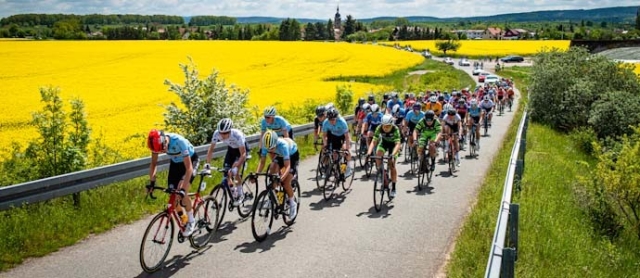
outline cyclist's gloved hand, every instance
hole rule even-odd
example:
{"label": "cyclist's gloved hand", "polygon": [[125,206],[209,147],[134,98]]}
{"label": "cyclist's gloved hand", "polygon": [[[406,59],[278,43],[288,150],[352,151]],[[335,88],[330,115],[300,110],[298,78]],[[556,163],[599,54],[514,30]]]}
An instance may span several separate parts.
{"label": "cyclist's gloved hand", "polygon": [[186,191],[183,189],[179,189],[177,192],[178,195],[182,198],[184,198],[186,195]]}
{"label": "cyclist's gloved hand", "polygon": [[144,187],[148,190],[146,191],[149,192],[153,191],[153,187],[155,186],[155,181],[149,181],[149,184]]}
{"label": "cyclist's gloved hand", "polygon": [[208,170],[212,169],[211,168],[209,163],[207,163],[204,165],[204,169]]}

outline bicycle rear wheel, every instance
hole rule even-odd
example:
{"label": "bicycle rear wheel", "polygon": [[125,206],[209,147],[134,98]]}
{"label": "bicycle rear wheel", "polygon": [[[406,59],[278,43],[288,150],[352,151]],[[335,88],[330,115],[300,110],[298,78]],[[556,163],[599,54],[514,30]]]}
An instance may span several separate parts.
{"label": "bicycle rear wheel", "polygon": [[[298,180],[293,179],[291,183],[292,188],[294,197],[297,205],[296,210],[299,214],[300,210],[301,194],[300,186]],[[298,213],[294,218],[290,218],[288,212],[289,207],[290,205],[288,201],[285,201],[285,212],[283,218],[284,223],[288,226],[290,226],[294,223],[297,218]]]}
{"label": "bicycle rear wheel", "polygon": [[410,160],[411,172],[413,175],[417,175],[418,173],[418,159],[417,152],[415,147],[411,147],[413,148],[410,148]]}
{"label": "bicycle rear wheel", "polygon": [[218,185],[214,187],[209,195],[210,196],[211,196],[216,200],[220,213],[216,227],[220,227],[221,224],[224,218],[226,212],[228,208],[228,202],[229,198],[228,197],[225,189],[223,185],[222,184],[218,184]]}
{"label": "bicycle rear wheel", "polygon": [[384,183],[384,170],[380,171],[377,171],[376,176],[374,182],[373,199],[374,203],[374,207],[377,212],[380,212],[381,210],[382,205],[384,197],[384,190],[385,192]]}
{"label": "bicycle rear wheel", "polygon": [[421,191],[423,189],[423,185],[427,185],[425,183],[425,179],[427,175],[427,171],[428,171],[426,163],[426,155],[423,155],[422,159],[420,159],[418,171],[417,176],[418,174],[417,182],[418,180],[418,189]]}
{"label": "bicycle rear wheel", "polygon": [[365,167],[366,161],[365,162],[367,150],[366,138],[362,137],[361,137],[359,141],[359,148],[357,154],[359,162],[359,164],[361,167]]}
{"label": "bicycle rear wheel", "polygon": [[175,225],[168,213],[163,211],[154,217],[149,224],[145,232],[141,242],[139,258],[142,269],[146,272],[149,273],[155,272],[161,268],[171,248],[174,237]]}
{"label": "bicycle rear wheel", "polygon": [[218,213],[217,209],[212,209],[219,207],[211,202],[215,202],[214,198],[210,196],[206,196],[207,200],[200,202],[194,207],[193,212],[196,224],[196,230],[189,238],[190,243],[192,248],[196,249],[200,249],[206,246],[211,238],[215,231],[214,229],[211,233],[208,229],[213,223],[217,223],[218,217]]}
{"label": "bicycle rear wheel", "polygon": [[322,175],[324,171],[324,166],[323,162],[324,158],[324,152],[321,152],[319,156],[318,163],[316,169],[316,184],[318,189],[322,189],[321,188],[324,183],[323,180]]}
{"label": "bicycle rear wheel", "polygon": [[346,191],[350,189],[354,179],[355,175],[355,169],[352,169],[351,174],[349,177],[346,177],[346,180],[342,182],[342,187],[344,191]]}
{"label": "bicycle rear wheel", "polygon": [[453,152],[453,143],[450,143],[450,145],[448,153],[447,152],[448,158],[449,174],[452,175],[455,170],[455,158]]}
{"label": "bicycle rear wheel", "polygon": [[272,200],[267,189],[261,192],[256,200],[256,205],[254,206],[254,210],[252,214],[252,218],[251,227],[253,236],[256,241],[261,242],[265,240],[270,233],[274,218],[275,210],[275,200]]}
{"label": "bicycle rear wheel", "polygon": [[238,212],[241,218],[245,218],[249,216],[253,210],[253,208],[258,190],[258,181],[252,184],[248,175],[243,181],[242,185],[242,189],[244,197],[243,201],[239,204],[238,208]]}

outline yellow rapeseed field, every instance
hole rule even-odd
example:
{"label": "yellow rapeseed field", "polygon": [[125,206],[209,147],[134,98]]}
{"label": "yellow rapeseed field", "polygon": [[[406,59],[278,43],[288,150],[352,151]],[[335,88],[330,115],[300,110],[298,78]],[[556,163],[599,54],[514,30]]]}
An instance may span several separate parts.
{"label": "yellow rapeseed field", "polygon": [[634,72],[640,77],[640,63],[635,63],[635,68]]}
{"label": "yellow rapeseed field", "polygon": [[[65,102],[76,96],[85,102],[89,123],[94,132],[94,136],[102,136],[108,145],[126,154],[137,156],[145,154],[140,137],[125,141],[132,136],[145,133],[152,127],[162,127],[164,105],[179,100],[163,83],[166,78],[179,84],[185,80],[178,64],[188,63],[188,57],[192,58],[204,78],[215,68],[226,82],[251,91],[251,103],[261,107],[278,102],[288,106],[309,98],[331,100],[335,94],[335,88],[344,82],[323,82],[324,78],[336,76],[363,75],[381,76],[401,68],[406,68],[421,62],[423,58],[418,55],[380,46],[340,43],[302,42],[195,41],[0,41],[0,77],[2,84],[0,95],[7,104],[0,118],[0,146],[7,146],[12,141],[25,143],[37,136],[35,129],[28,126],[32,112],[41,110],[39,87],[46,86],[60,87]],[[369,84],[352,83],[352,87],[357,94],[372,90],[377,91],[382,89]]]}
{"label": "yellow rapeseed field", "polygon": [[[457,52],[450,52],[462,55],[478,56],[481,55],[495,56],[516,55],[532,55],[545,48],[551,48],[555,47],[563,50],[569,48],[570,41],[566,40],[479,40],[460,40],[461,45]],[[443,53],[437,49],[435,40],[425,40],[423,41],[408,41],[398,42],[402,46],[410,46],[414,49],[421,50],[429,49],[431,53]],[[383,44],[394,44],[394,42],[386,42]]]}

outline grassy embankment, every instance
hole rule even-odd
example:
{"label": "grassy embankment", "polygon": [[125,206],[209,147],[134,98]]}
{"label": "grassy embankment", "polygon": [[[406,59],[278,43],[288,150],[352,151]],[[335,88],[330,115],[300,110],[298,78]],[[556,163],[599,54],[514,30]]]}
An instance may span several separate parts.
{"label": "grassy embankment", "polygon": [[[520,219],[518,260],[516,264],[516,276],[521,277],[639,277],[640,245],[636,237],[627,234],[612,242],[599,236],[593,229],[581,201],[577,181],[579,175],[588,175],[588,169],[577,161],[583,161],[592,166],[595,162],[593,158],[581,152],[574,144],[569,135],[557,132],[546,126],[534,123],[530,123],[527,135],[527,149],[525,159],[525,171],[522,182],[522,191],[514,196],[512,202],[520,204]],[[447,277],[480,277],[484,275],[492,240],[507,167],[513,142],[521,114],[518,110],[519,114],[508,132],[506,144],[500,151],[484,181],[475,206],[464,224],[447,268]],[[527,68],[514,67],[499,73],[505,76],[513,76],[520,88],[526,88]]]}
{"label": "grassy embankment", "polygon": [[[80,193],[81,202],[79,206],[74,206],[71,196],[0,212],[0,232],[3,236],[0,242],[0,271],[6,270],[22,262],[25,258],[43,256],[65,246],[71,245],[91,234],[101,233],[111,229],[117,225],[129,223],[161,210],[166,202],[165,196],[155,200],[145,199],[144,186],[147,182],[148,177],[140,177],[129,181],[116,183]],[[418,75],[407,78],[407,73],[418,70],[435,70],[433,74],[448,80],[454,80],[460,84],[469,84],[473,82],[469,76],[442,63],[426,60],[424,63],[415,67],[398,71],[387,76],[376,78],[363,76],[353,77],[340,77],[346,80],[356,79],[375,84],[388,84],[398,88],[407,83],[413,86],[418,82],[424,82]],[[300,137],[296,138],[302,158],[315,154],[312,138]],[[210,185],[206,190],[207,194],[211,190],[211,186],[219,182],[221,176],[215,175],[206,182]],[[248,166],[249,171],[256,169],[257,159],[255,154]],[[166,180],[166,172],[157,177],[159,181]],[[432,88],[440,88],[437,83],[425,83]],[[300,119],[288,119],[293,122],[300,122]],[[217,161],[214,165],[220,165]]]}

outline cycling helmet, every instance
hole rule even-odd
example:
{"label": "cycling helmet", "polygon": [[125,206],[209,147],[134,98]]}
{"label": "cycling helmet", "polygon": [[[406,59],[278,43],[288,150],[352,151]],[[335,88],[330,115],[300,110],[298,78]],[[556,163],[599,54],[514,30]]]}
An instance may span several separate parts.
{"label": "cycling helmet", "polygon": [[389,93],[385,93],[383,96],[384,101],[385,100],[388,100],[389,98]]}
{"label": "cycling helmet", "polygon": [[361,97],[358,99],[358,106],[362,106],[365,102],[365,99]]}
{"label": "cycling helmet", "polygon": [[463,104],[467,102],[462,98],[461,97],[458,101],[459,104]]}
{"label": "cycling helmet", "polygon": [[262,144],[264,148],[269,149],[276,147],[278,136],[276,132],[271,130],[267,130],[264,134],[262,138]]}
{"label": "cycling helmet", "polygon": [[368,97],[368,101],[375,101],[375,96],[372,94],[371,93]]}
{"label": "cycling helmet", "polygon": [[431,96],[429,99],[430,102],[432,103],[436,103],[438,99],[436,96]]}
{"label": "cycling helmet", "polygon": [[413,110],[420,110],[422,107],[420,103],[414,103],[412,107]]}
{"label": "cycling helmet", "polygon": [[447,115],[448,115],[452,116],[456,114],[456,110],[452,109],[448,109],[450,110],[447,110]]}
{"label": "cycling helmet", "polygon": [[471,106],[475,107],[479,104],[478,103],[476,99],[472,99],[470,103],[471,105]]}
{"label": "cycling helmet", "polygon": [[409,93],[405,93],[404,98],[404,99],[408,99],[410,96],[410,94]]}
{"label": "cycling helmet", "polygon": [[334,119],[338,117],[339,113],[336,108],[330,108],[332,109],[328,109],[326,114],[327,114],[328,119]]}
{"label": "cycling helmet", "polygon": [[326,111],[326,110],[325,106],[319,105],[321,106],[317,106],[316,111],[316,115],[319,117],[324,115]]}
{"label": "cycling helmet", "polygon": [[488,101],[489,100],[489,96],[484,96],[484,101]]}
{"label": "cycling helmet", "polygon": [[380,111],[380,107],[376,104],[374,104],[370,106],[372,112],[375,113]]}
{"label": "cycling helmet", "polygon": [[386,114],[382,117],[381,122],[381,124],[384,125],[389,125],[393,124],[393,117],[391,115],[387,114]]}
{"label": "cycling helmet", "polygon": [[149,149],[153,152],[159,152],[163,150],[165,141],[165,136],[163,131],[159,131],[155,129],[153,129],[149,132],[148,136],[147,145]]}
{"label": "cycling helmet", "polygon": [[218,122],[217,129],[219,132],[224,133],[229,132],[233,127],[233,123],[231,119],[229,118],[223,118]]}
{"label": "cycling helmet", "polygon": [[398,98],[398,93],[396,92],[392,92],[390,96],[391,98],[396,99]]}
{"label": "cycling helmet", "polygon": [[450,104],[448,103],[444,105],[443,110],[443,111],[447,111],[453,109],[453,106]]}
{"label": "cycling helmet", "polygon": [[424,117],[426,121],[431,121],[435,119],[435,112],[431,110],[429,110],[425,112],[425,116]]}
{"label": "cycling helmet", "polygon": [[276,111],[275,107],[271,106],[264,108],[264,116],[266,117],[270,116],[274,116],[276,115]]}
{"label": "cycling helmet", "polygon": [[401,107],[400,106],[399,104],[395,104],[392,108],[391,110],[393,115],[395,115],[399,112]]}
{"label": "cycling helmet", "polygon": [[325,106],[325,107],[327,111],[331,109],[331,108],[335,108],[334,104],[331,102],[329,103]]}
{"label": "cycling helmet", "polygon": [[362,105],[362,109],[365,111],[366,111],[370,110],[370,106],[372,106],[367,103],[366,103]]}

